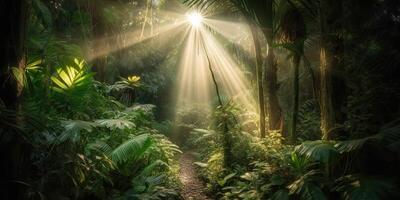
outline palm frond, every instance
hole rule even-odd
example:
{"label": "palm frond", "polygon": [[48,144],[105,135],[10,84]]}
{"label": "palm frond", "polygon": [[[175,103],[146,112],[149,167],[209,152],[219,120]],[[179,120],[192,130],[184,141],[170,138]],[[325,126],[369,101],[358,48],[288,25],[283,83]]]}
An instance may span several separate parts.
{"label": "palm frond", "polygon": [[74,61],[75,66],[68,66],[68,65],[63,68],[59,68],[57,71],[56,75],[51,76],[51,79],[54,85],[53,87],[52,87],[54,91],[61,93],[67,93],[76,91],[80,91],[88,88],[92,80],[92,78],[94,74],[92,73],[87,72],[87,70],[83,60],[79,61],[80,60],[76,59]]}
{"label": "palm frond", "polygon": [[112,130],[119,129],[123,130],[124,129],[130,129],[136,127],[136,125],[132,122],[128,120],[122,119],[98,119],[100,120],[95,120],[95,122],[102,126],[104,126]]}
{"label": "palm frond", "polygon": [[130,159],[137,159],[139,158],[154,144],[151,138],[148,134],[144,134],[135,137],[125,142],[119,146],[111,152],[111,157],[113,161],[117,163],[121,163],[126,161]]}
{"label": "palm frond", "polygon": [[305,156],[315,161],[318,161],[326,164],[336,160],[339,155],[339,153],[334,147],[334,143],[329,141],[326,141],[318,140],[316,141],[308,141],[303,143],[295,148],[295,151],[301,155]]}

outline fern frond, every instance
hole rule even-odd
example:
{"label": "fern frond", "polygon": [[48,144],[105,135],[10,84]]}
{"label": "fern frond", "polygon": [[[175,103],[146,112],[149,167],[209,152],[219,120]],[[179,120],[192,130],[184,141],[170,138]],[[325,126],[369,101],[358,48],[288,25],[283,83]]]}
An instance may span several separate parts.
{"label": "fern frond", "polygon": [[100,120],[95,120],[95,122],[102,126],[104,126],[112,130],[119,129],[123,130],[124,129],[130,129],[136,127],[136,125],[132,122],[128,120],[122,119],[102,119]]}
{"label": "fern frond", "polygon": [[141,157],[149,148],[153,146],[153,142],[151,138],[148,134],[144,134],[135,137],[125,142],[119,146],[111,152],[111,157],[113,161],[117,163],[121,163],[126,161],[130,159],[137,159]]}
{"label": "fern frond", "polygon": [[109,154],[112,152],[112,148],[105,142],[100,140],[97,140],[96,142],[88,144],[87,148],[90,149],[103,153],[108,155]]}

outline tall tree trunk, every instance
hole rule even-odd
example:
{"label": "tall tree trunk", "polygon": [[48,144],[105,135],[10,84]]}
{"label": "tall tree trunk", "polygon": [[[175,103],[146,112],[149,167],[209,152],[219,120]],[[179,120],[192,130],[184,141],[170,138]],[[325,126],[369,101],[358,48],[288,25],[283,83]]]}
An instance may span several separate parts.
{"label": "tall tree trunk", "polygon": [[[89,2],[90,6],[90,10],[93,30],[93,35],[95,39],[94,42],[93,47],[94,55],[98,51],[102,49],[108,48],[108,45],[106,41],[106,26],[103,17],[103,4],[104,4],[102,0],[98,1],[91,1]],[[96,73],[95,78],[99,81],[105,81],[106,77],[105,78],[106,72],[106,55],[98,55],[93,61],[93,69]]]}
{"label": "tall tree trunk", "polygon": [[291,142],[295,142],[297,136],[296,133],[297,120],[298,116],[299,106],[299,68],[301,59],[300,55],[296,54],[295,54],[293,58],[293,68],[294,66],[293,73],[293,91],[294,89],[293,98],[293,106],[291,123],[290,136],[290,138]]}
{"label": "tall tree trunk", "polygon": [[337,124],[341,124],[345,121],[345,116],[341,109],[345,101],[345,83],[344,79],[341,75],[343,70],[342,60],[343,56],[343,42],[337,33],[341,31],[341,22],[339,17],[343,15],[342,8],[342,1],[332,0],[322,0],[319,9],[320,21],[321,39],[320,50],[320,99],[321,121],[322,138],[327,140],[336,137],[334,134],[334,130]]}
{"label": "tall tree trunk", "polygon": [[269,130],[281,130],[283,121],[282,118],[282,114],[279,102],[277,95],[278,90],[277,77],[277,63],[275,57],[274,52],[272,48],[270,48],[267,56],[266,63],[266,69],[265,76],[264,76],[266,88],[267,96],[267,110],[269,126]]}
{"label": "tall tree trunk", "polygon": [[[24,42],[25,44],[27,18],[28,14],[28,1],[24,0],[13,0],[11,1],[1,1],[0,6],[0,19],[2,26],[2,35],[0,39],[0,99],[6,108],[18,113],[20,108],[19,103],[19,99],[22,93],[22,86],[18,84],[11,71],[12,66],[23,70],[26,64]],[[23,167],[29,168],[25,164],[28,157],[26,155],[25,142],[22,136],[11,130],[8,130],[1,133],[0,138],[1,145],[0,149],[2,160],[1,180],[3,184],[0,190],[2,199],[22,199],[23,190],[23,186],[14,182],[16,180],[23,180],[28,169],[23,169]],[[18,118],[17,115],[7,120],[8,124],[22,124],[22,118]]]}
{"label": "tall tree trunk", "polygon": [[262,75],[263,74],[262,65],[261,45],[260,44],[258,32],[256,26],[249,19],[248,22],[251,30],[254,43],[255,50],[256,56],[256,69],[257,83],[258,89],[259,109],[259,125],[260,137],[263,138],[265,137],[265,108],[264,93]]}
{"label": "tall tree trunk", "polygon": [[273,20],[274,18],[273,1],[270,0],[266,2],[265,11],[265,24],[263,28],[263,32],[266,38],[268,46],[268,54],[266,60],[264,82],[266,90],[267,102],[267,111],[269,127],[269,130],[281,130],[283,122],[281,110],[279,102],[277,95],[278,88],[277,79],[277,62],[274,53],[273,45],[274,39],[273,27],[274,29]]}

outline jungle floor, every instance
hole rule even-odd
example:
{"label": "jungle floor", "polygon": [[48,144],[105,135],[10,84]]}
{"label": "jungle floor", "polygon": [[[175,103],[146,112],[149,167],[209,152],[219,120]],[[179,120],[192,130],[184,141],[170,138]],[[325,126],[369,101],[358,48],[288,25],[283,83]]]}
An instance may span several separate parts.
{"label": "jungle floor", "polygon": [[199,178],[194,165],[193,164],[195,161],[193,154],[189,151],[187,151],[182,154],[179,161],[180,161],[180,172],[179,176],[182,183],[183,184],[182,189],[182,195],[184,200],[213,200],[206,193],[205,183],[201,180]]}

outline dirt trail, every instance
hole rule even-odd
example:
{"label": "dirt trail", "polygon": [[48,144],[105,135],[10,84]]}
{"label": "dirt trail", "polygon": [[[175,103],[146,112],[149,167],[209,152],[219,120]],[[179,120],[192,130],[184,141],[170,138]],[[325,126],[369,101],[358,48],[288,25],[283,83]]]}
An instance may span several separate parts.
{"label": "dirt trail", "polygon": [[206,189],[203,182],[198,178],[197,173],[193,164],[195,161],[193,156],[190,152],[186,152],[181,155],[180,160],[180,179],[183,185],[182,191],[182,195],[185,200],[212,200],[212,198],[208,197],[205,192]]}

